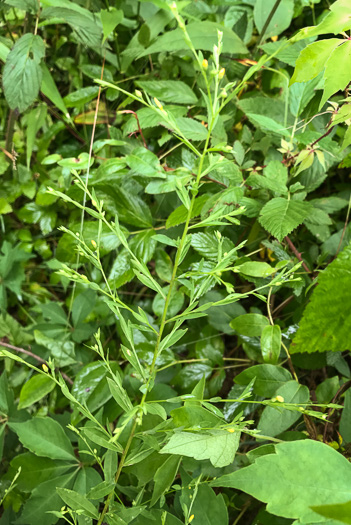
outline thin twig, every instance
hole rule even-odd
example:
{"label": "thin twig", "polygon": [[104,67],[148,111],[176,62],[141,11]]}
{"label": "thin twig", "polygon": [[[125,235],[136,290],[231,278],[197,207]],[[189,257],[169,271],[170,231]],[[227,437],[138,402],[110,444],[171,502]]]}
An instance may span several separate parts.
{"label": "thin twig", "polygon": [[[0,341],[0,346],[2,346],[15,351],[19,353],[21,353],[33,358],[34,359],[38,362],[44,364],[48,366],[46,361],[37,355],[30,351],[10,344],[3,341]],[[71,378],[64,373],[60,372],[62,376],[69,384],[73,385],[73,382]]]}
{"label": "thin twig", "polygon": [[254,53],[256,50],[259,46],[261,42],[262,41],[267,29],[277,10],[281,2],[281,0],[276,0],[276,1],[271,11],[268,16],[260,34],[256,44],[255,46]]}
{"label": "thin twig", "polygon": [[286,236],[285,239],[289,246],[292,251],[300,262],[302,262],[302,265],[304,269],[307,273],[312,273],[308,266],[307,265],[303,260],[301,254],[297,249],[288,236]]}
{"label": "thin twig", "polygon": [[136,112],[131,110],[121,110],[123,111],[118,111],[118,113],[123,114],[123,113],[132,114],[136,119],[139,133],[143,141],[144,146],[147,150],[148,149],[147,144],[144,137],[140,124],[138,116]]}
{"label": "thin twig", "polygon": [[349,203],[346,217],[343,229],[340,240],[335,257],[337,256],[340,250],[345,234],[349,219],[351,206],[351,194],[350,196]]}
{"label": "thin twig", "polygon": [[[335,404],[339,397],[351,387],[351,380],[349,380],[343,384],[339,389],[333,398],[331,402],[333,404]],[[327,435],[329,426],[331,423],[329,419],[335,409],[334,408],[330,408],[327,415],[326,424],[324,429],[323,438],[323,442],[326,443]]]}

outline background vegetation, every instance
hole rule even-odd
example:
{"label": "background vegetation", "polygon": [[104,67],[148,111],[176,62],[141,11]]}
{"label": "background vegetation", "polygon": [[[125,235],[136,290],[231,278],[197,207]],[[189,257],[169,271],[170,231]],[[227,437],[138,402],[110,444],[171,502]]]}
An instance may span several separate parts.
{"label": "background vegetation", "polygon": [[2,80],[0,162],[0,349],[2,373],[0,378],[1,524],[156,525],[306,525],[351,523],[351,401],[350,388],[351,310],[350,148],[351,8],[350,0],[201,0],[180,2],[120,0],[7,0],[0,4]]}

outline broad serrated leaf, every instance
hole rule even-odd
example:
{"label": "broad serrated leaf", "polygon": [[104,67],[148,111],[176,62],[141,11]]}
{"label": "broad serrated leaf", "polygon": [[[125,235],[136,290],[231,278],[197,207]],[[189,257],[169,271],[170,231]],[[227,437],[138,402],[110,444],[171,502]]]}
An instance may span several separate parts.
{"label": "broad serrated leaf", "polygon": [[319,274],[318,283],[313,292],[310,302],[306,307],[297,332],[290,348],[291,353],[308,352],[342,351],[351,349],[351,300],[349,292],[351,288],[351,247],[349,244],[324,271]]}
{"label": "broad serrated leaf", "polygon": [[351,466],[346,458],[329,446],[317,441],[309,440],[282,443],[275,446],[276,454],[270,454],[259,457],[253,465],[223,476],[211,482],[213,487],[229,487],[244,491],[267,504],[267,509],[270,513],[290,519],[297,519],[302,523],[318,523],[322,520],[319,515],[310,508],[314,506],[323,505],[329,502],[334,504],[348,502],[351,498],[351,489],[350,485],[351,473]]}
{"label": "broad serrated leaf", "polygon": [[42,18],[47,19],[59,19],[70,25],[73,31],[73,33],[78,42],[93,48],[97,48],[101,47],[102,39],[102,26],[100,18],[88,10],[74,3],[67,0],[46,0],[42,3],[46,6],[41,13]]}
{"label": "broad serrated leaf", "polygon": [[190,118],[182,117],[178,117],[176,120],[177,125],[183,136],[189,140],[201,141],[206,140],[208,133],[207,128],[202,124],[196,120]]}
{"label": "broad serrated leaf", "polygon": [[313,209],[310,203],[286,199],[279,197],[273,199],[266,204],[261,211],[259,222],[266,230],[280,241],[304,221],[310,214]]}
{"label": "broad serrated leaf", "polygon": [[6,61],[3,72],[3,86],[6,99],[11,109],[17,109],[21,113],[32,104],[38,95],[42,79],[41,61],[45,54],[45,46],[44,42],[40,36],[27,33],[18,40],[8,55]]}

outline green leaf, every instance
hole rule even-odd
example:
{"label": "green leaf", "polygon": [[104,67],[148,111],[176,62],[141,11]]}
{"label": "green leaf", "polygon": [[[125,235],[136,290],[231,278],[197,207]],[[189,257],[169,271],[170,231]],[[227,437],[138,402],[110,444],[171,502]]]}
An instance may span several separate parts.
{"label": "green leaf", "polygon": [[[191,234],[191,245],[199,254],[207,259],[217,261],[218,255],[219,242],[215,234],[210,232],[206,233],[202,232],[201,233]],[[222,254],[231,251],[235,246],[231,240],[226,237],[222,237],[223,242],[222,247]]]}
{"label": "green leaf", "polygon": [[165,103],[180,104],[196,104],[197,98],[191,88],[183,81],[167,80],[160,80],[154,81],[140,81],[136,82],[137,86],[138,86],[151,96],[156,98]]}
{"label": "green leaf", "polygon": [[[339,431],[342,437],[345,442],[350,443],[351,441],[351,430],[350,426],[351,408],[351,391],[349,388],[344,395],[344,407],[342,411],[339,427]],[[327,401],[329,402],[335,394],[339,387],[339,379],[337,376],[337,390],[334,390],[332,397]]]}
{"label": "green leaf", "polygon": [[105,208],[112,213],[118,215],[120,222],[124,222],[131,225],[143,228],[150,228],[152,225],[152,218],[150,210],[145,201],[138,196],[127,191],[122,187],[118,187],[117,185],[109,186],[105,184],[97,186],[96,193],[99,199],[103,199]]}
{"label": "green leaf", "polygon": [[183,117],[179,117],[176,119],[176,123],[183,136],[189,140],[200,141],[206,140],[208,133],[207,128],[201,123],[194,119]]}
{"label": "green leaf", "polygon": [[269,398],[274,396],[277,390],[288,381],[292,379],[292,377],[289,371],[283,368],[269,364],[262,364],[253,366],[243,371],[234,378],[235,383],[242,385],[248,385],[254,378],[253,390],[255,394]]}
{"label": "green leaf", "polygon": [[21,113],[32,104],[38,95],[42,79],[41,61],[45,55],[45,44],[40,36],[27,33],[18,40],[8,55],[6,61],[3,72],[3,84],[5,97],[11,109],[17,109]]}
{"label": "green leaf", "polygon": [[261,348],[263,359],[266,363],[275,364],[277,363],[279,358],[281,346],[281,330],[279,325],[275,325],[273,326],[269,325],[264,327],[262,331],[261,338]]}
{"label": "green leaf", "polygon": [[165,173],[160,164],[159,160],[155,154],[143,147],[138,147],[133,150],[132,154],[128,155],[125,159],[131,169],[133,174],[139,175],[147,177],[153,177],[164,178],[166,177]]}
{"label": "green leaf", "polygon": [[318,277],[318,286],[315,287],[310,301],[306,307],[297,332],[290,347],[290,353],[305,352],[312,352],[341,351],[351,349],[351,333],[349,329],[351,319],[350,296],[348,292],[351,285],[351,245],[349,245],[338,256]]}
{"label": "green leaf", "polygon": [[312,99],[316,93],[315,89],[320,82],[321,78],[318,76],[313,79],[306,82],[294,83],[289,89],[289,98],[290,110],[292,114],[296,117],[300,116],[308,104]]}
{"label": "green leaf", "polygon": [[45,525],[54,525],[57,521],[57,517],[49,512],[54,511],[59,511],[62,507],[62,501],[56,491],[57,487],[72,487],[77,472],[73,472],[59,477],[53,478],[38,485],[33,491],[30,497],[24,505],[23,510],[20,516],[16,521],[17,524],[22,525]]}
{"label": "green leaf", "polygon": [[11,206],[5,198],[0,198],[0,215],[11,213],[13,210],[12,206]]}
{"label": "green leaf", "polygon": [[88,492],[87,497],[88,499],[99,500],[103,498],[109,494],[112,490],[114,490],[115,485],[114,481],[104,481],[95,486]]}
{"label": "green leaf", "polygon": [[341,43],[341,39],[333,39],[321,40],[310,44],[301,51],[296,63],[294,73],[290,81],[290,85],[296,82],[306,82],[313,79],[318,76],[320,72],[324,70],[326,62],[334,50]]}
{"label": "green leaf", "polygon": [[58,89],[55,83],[54,79],[46,65],[44,63],[41,65],[42,71],[42,77],[41,90],[44,95],[49,98],[50,101],[61,111],[67,116],[68,112],[64,102]]}
{"label": "green leaf", "polygon": [[[292,19],[294,11],[294,0],[283,0],[279,5],[272,18],[264,34],[264,39],[278,35],[288,28]],[[259,32],[261,32],[277,0],[257,0],[254,5],[254,18],[255,24]]]}
{"label": "green leaf", "polygon": [[53,459],[67,460],[69,461],[76,460],[72,446],[61,425],[56,421],[49,417],[44,418],[36,417],[22,423],[9,423],[10,428],[17,433],[19,439],[23,445],[35,454]]}
{"label": "green leaf", "polygon": [[89,86],[77,90],[72,92],[65,96],[63,100],[66,107],[72,108],[85,105],[96,97],[99,91],[99,86]]}
{"label": "green leaf", "polygon": [[[336,48],[329,57],[325,65],[324,82],[324,92],[320,104],[320,109],[329,98],[329,97],[340,90],[345,90],[351,79],[351,75],[350,71],[351,65],[351,42],[347,40],[343,44]],[[339,67],[341,63],[344,67]]]}
{"label": "green leaf", "polygon": [[45,0],[41,3],[45,6],[51,6],[43,8],[41,15],[42,19],[58,19],[70,25],[73,31],[73,33],[78,42],[93,48],[97,48],[101,47],[102,37],[102,25],[100,19],[92,12],[68,0]]}
{"label": "green leaf", "polygon": [[[94,307],[96,299],[96,294],[91,290],[86,290],[75,297],[72,307],[72,320],[75,327],[80,323],[82,323],[92,311]],[[68,319],[64,315],[64,323],[66,324]]]}
{"label": "green leaf", "polygon": [[[288,410],[283,407],[275,408],[267,406],[263,411],[257,427],[263,435],[274,437],[291,427],[301,416],[301,412],[297,410],[293,411]],[[293,380],[287,382],[278,389],[275,394],[282,397],[286,403],[307,403],[309,400],[309,389]]]}
{"label": "green leaf", "polygon": [[38,5],[36,1],[37,0],[6,0],[3,2],[7,5],[19,8],[20,9],[27,11],[35,15],[38,11]]}
{"label": "green leaf", "polygon": [[223,467],[228,465],[233,462],[240,440],[240,431],[236,430],[232,433],[225,430],[215,430],[205,434],[186,432],[181,432],[175,433],[165,447],[159,452],[165,454],[174,454],[187,456],[199,460],[209,459],[214,467]]}
{"label": "green leaf", "polygon": [[303,523],[317,523],[321,521],[320,516],[309,507],[326,504],[329,500],[333,504],[349,502],[351,498],[350,478],[351,474],[351,466],[347,459],[330,447],[320,442],[311,440],[301,440],[299,441],[282,443],[275,446],[276,454],[270,454],[259,457],[253,465],[223,476],[210,483],[215,487],[228,487],[242,490],[263,502],[267,503],[267,509],[270,513],[290,519],[296,519]]}
{"label": "green leaf", "polygon": [[252,97],[237,101],[238,107],[245,113],[248,118],[256,127],[260,128],[269,133],[276,133],[288,137],[290,140],[290,131],[288,127],[293,125],[294,119],[292,115],[288,112],[286,124],[284,119],[285,111],[285,104],[282,100],[259,96],[254,96]]}
{"label": "green leaf", "polygon": [[313,209],[310,203],[277,197],[271,200],[263,207],[260,214],[259,221],[264,228],[281,242],[284,238],[286,236],[298,226],[309,216]]}
{"label": "green leaf", "polygon": [[[187,31],[190,38],[195,49],[199,49],[213,51],[213,46],[218,44],[218,39],[217,30],[223,31],[223,52],[233,54],[243,54],[247,53],[247,49],[243,43],[235,33],[230,29],[214,22],[204,21],[200,22],[193,22],[187,25]],[[169,31],[157,39],[153,44],[140,54],[140,56],[146,56],[150,54],[165,51],[169,52],[182,50],[188,47],[184,37],[183,31],[179,28]]]}
{"label": "green leaf", "polygon": [[151,508],[159,499],[170,487],[173,482],[178,471],[182,457],[173,455],[168,457],[163,464],[157,470],[154,477],[155,484],[150,504]]}
{"label": "green leaf", "polygon": [[228,525],[228,511],[226,502],[222,494],[216,494],[212,488],[207,485],[203,484],[198,486],[196,497],[192,490],[189,490],[187,485],[183,491],[187,491],[188,503],[187,507],[190,508],[193,498],[196,498],[192,505],[190,515],[194,514],[193,525]]}
{"label": "green leaf", "polygon": [[82,514],[89,517],[97,519],[99,517],[99,513],[93,504],[84,496],[73,490],[58,487],[57,492],[66,505],[67,505],[75,511],[82,511]]}
{"label": "green leaf", "polygon": [[245,314],[237,317],[230,322],[230,326],[240,335],[251,337],[261,336],[262,331],[269,323],[268,318],[262,315],[258,314]]}
{"label": "green leaf", "polygon": [[27,492],[31,492],[40,484],[50,479],[52,479],[64,474],[69,470],[76,467],[76,461],[70,463],[62,461],[57,461],[47,458],[38,456],[28,452],[16,455],[11,461],[11,469],[17,472],[20,467],[21,471],[16,483],[20,491]]}
{"label": "green leaf", "polygon": [[11,409],[12,409],[14,400],[14,395],[13,390],[9,388],[8,379],[6,370],[1,373],[0,379],[0,411],[5,414],[8,414]]}
{"label": "green leaf", "polygon": [[50,355],[54,358],[56,363],[60,366],[66,366],[70,364],[75,363],[75,358],[74,343],[71,341],[57,340],[49,337],[44,333],[38,330],[34,330],[34,335],[36,343],[46,348],[50,351]]}
{"label": "green leaf", "polygon": [[241,273],[248,276],[257,277],[264,277],[262,278],[268,277],[277,271],[276,269],[271,267],[268,263],[263,262],[249,261],[234,267],[233,271],[236,273]]}
{"label": "green leaf", "polygon": [[102,9],[100,12],[101,19],[103,32],[103,44],[113,30],[120,24],[123,19],[124,14],[122,10],[119,10],[113,7],[108,10]]}
{"label": "green leaf", "polygon": [[114,380],[107,378],[107,380],[111,394],[115,400],[122,409],[126,412],[130,411],[133,407],[133,406],[125,390],[122,386],[122,383],[119,377],[117,372],[114,376]]}
{"label": "green leaf", "polygon": [[288,192],[286,184],[288,180],[288,175],[287,168],[279,161],[270,161],[265,168],[263,172],[264,176],[254,173],[250,175],[246,182],[250,186],[256,186],[256,187],[269,189],[271,191],[283,194]]}
{"label": "green leaf", "polygon": [[107,435],[100,428],[96,427],[85,427],[83,430],[84,435],[90,440],[94,443],[108,450],[115,452],[123,452],[121,445],[115,441],[114,442],[110,441]]}
{"label": "green leaf", "polygon": [[[176,226],[185,222],[187,215],[188,211],[184,205],[181,205],[172,212],[169,216],[166,222],[166,229]],[[203,206],[208,198],[207,194],[202,196],[198,197],[195,201],[192,211],[191,218],[193,218],[199,215]]]}
{"label": "green leaf", "polygon": [[317,26],[306,27],[299,31],[299,32],[293,39],[295,42],[301,39],[331,33],[337,34],[350,29],[351,27],[350,6],[348,0],[339,0],[330,5],[330,10],[331,10]]}
{"label": "green leaf", "polygon": [[311,506],[311,509],[322,516],[326,518],[332,519],[347,524],[351,525],[351,501],[347,501],[349,502],[339,504],[335,504],[316,506]]}
{"label": "green leaf", "polygon": [[27,167],[29,170],[32,153],[35,143],[36,136],[38,132],[43,125],[45,121],[47,113],[47,105],[42,104],[30,111],[27,117],[27,131],[26,135],[27,141],[27,148],[26,155]]}
{"label": "green leaf", "polygon": [[35,403],[41,399],[49,393],[55,388],[55,383],[51,377],[40,374],[36,374],[27,381],[23,386],[21,390],[18,408],[21,409],[26,408],[31,405]]}

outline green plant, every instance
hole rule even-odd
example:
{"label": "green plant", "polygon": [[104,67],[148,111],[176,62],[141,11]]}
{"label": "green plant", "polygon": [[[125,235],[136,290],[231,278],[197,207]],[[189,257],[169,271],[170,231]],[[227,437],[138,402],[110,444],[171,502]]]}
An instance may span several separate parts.
{"label": "green plant", "polygon": [[[310,50],[322,44],[325,54],[348,45],[339,38],[310,42],[316,35],[348,30],[344,1],[334,2],[328,15],[323,2],[280,2],[230,2],[230,7],[204,2],[90,2],[7,0],[1,8],[8,35],[0,43],[5,98],[2,117],[7,139],[2,143],[4,184],[0,197],[3,240],[0,273],[2,291],[0,331],[4,369],[0,379],[1,447],[4,451],[2,478],[3,522],[55,524],[210,524],[249,523],[303,524],[348,522],[350,375],[348,329],[329,319],[346,316],[350,236],[348,224],[350,193],[343,168],[348,166],[347,101],[336,92],[349,80],[334,81],[321,62],[311,74]],[[323,19],[317,26],[294,33],[316,10]],[[17,36],[12,47],[9,40],[22,24],[29,31]],[[330,426],[342,409],[338,436]],[[52,25],[63,24],[58,33]]]}

